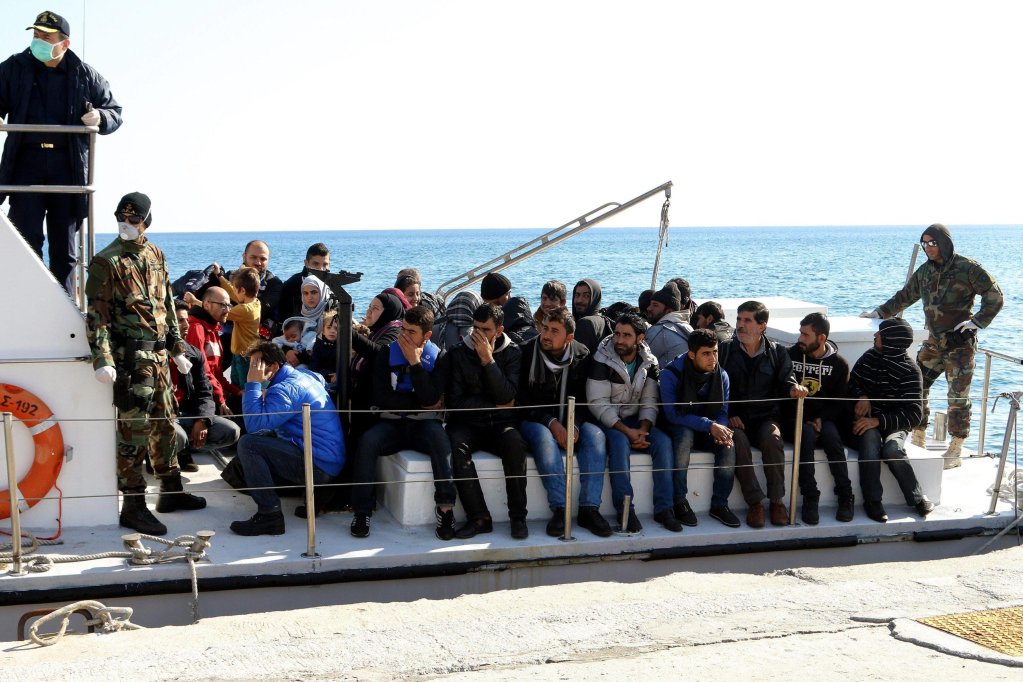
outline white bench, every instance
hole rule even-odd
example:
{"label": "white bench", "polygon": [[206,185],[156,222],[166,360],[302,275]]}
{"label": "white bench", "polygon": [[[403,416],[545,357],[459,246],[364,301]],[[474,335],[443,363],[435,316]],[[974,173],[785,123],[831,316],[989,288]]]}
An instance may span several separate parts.
{"label": "white bench", "polygon": [[[404,450],[391,456],[378,458],[377,476],[384,490],[380,502],[403,527],[434,524],[434,492],[432,469],[428,455],[409,450]],[[503,467],[499,458],[486,452],[477,452],[473,457],[488,507],[496,522],[507,521],[507,507]],[[693,450],[688,475],[688,500],[696,513],[708,512],[711,498],[713,454]],[[935,504],[940,502],[943,461],[938,454],[907,445],[907,453],[923,491]],[[631,457],[631,481],[634,491],[634,504],[639,514],[652,514],[651,458],[647,454],[633,453]],[[531,456],[527,456],[527,506],[529,519],[546,519],[551,516],[546,494]],[[817,450],[815,458],[815,474],[823,506],[837,506],[833,478],[822,450]],[[886,465],[882,464],[883,502],[894,506],[906,504],[901,491]],[[848,449],[849,473],[858,505],[862,502],[856,451]],[[609,479],[605,473],[601,511],[608,519],[614,515]],[[736,482],[728,503],[741,517],[746,506]],[[790,493],[791,445],[786,443],[786,495]],[[761,486],[766,490],[759,450],[754,449],[754,459]],[[577,467],[574,476],[572,506],[577,508],[579,477]],[[456,509],[456,517],[463,520],[464,514],[460,502]]]}

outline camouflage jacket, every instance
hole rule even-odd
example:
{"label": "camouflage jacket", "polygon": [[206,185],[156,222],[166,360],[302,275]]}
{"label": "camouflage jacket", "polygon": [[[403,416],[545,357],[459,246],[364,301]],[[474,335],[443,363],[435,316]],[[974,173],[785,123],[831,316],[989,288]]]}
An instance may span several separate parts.
{"label": "camouflage jacket", "polygon": [[116,238],[113,242],[95,255],[89,265],[86,292],[88,299],[87,318],[88,338],[92,352],[94,369],[115,365],[115,358],[127,338],[151,341],[167,340],[171,345],[171,356],[185,352],[185,344],[181,338],[175,315],[169,276],[162,251],[143,237],[143,243],[129,242]]}
{"label": "camouflage jacket", "polygon": [[[939,337],[952,330],[958,323],[971,319],[981,328],[987,327],[1003,306],[1003,294],[997,283],[977,262],[956,253],[947,261],[940,265],[928,260],[917,269],[904,287],[885,303],[878,307],[877,311],[882,318],[890,318],[922,298],[926,326],[932,335]],[[973,316],[972,312],[976,294],[981,296],[980,310]]]}

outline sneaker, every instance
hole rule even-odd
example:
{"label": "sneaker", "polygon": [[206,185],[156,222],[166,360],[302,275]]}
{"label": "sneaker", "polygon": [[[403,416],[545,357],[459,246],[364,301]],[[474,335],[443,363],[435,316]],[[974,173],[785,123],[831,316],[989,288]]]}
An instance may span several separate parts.
{"label": "sneaker", "polygon": [[675,503],[673,510],[675,518],[685,526],[694,527],[699,523],[696,516],[686,498],[684,498],[680,501]]}
{"label": "sneaker", "polygon": [[888,519],[887,514],[881,502],[879,501],[864,501],[864,510],[869,518],[875,522],[886,523]]}
{"label": "sneaker", "polygon": [[738,528],[741,524],[739,518],[726,506],[721,507],[712,507],[710,510],[709,515],[726,526],[732,528]]}
{"label": "sneaker", "polygon": [[520,540],[528,538],[529,534],[529,530],[525,518],[510,518],[511,534],[511,538]]}
{"label": "sneaker", "polygon": [[454,537],[461,539],[469,539],[478,534],[483,534],[493,532],[493,523],[491,518],[483,518],[485,519],[468,520],[454,532]]}
{"label": "sneaker", "polygon": [[915,506],[916,511],[921,517],[925,517],[933,511],[935,507],[934,503],[925,496]]}
{"label": "sneaker", "polygon": [[636,513],[634,508],[630,510],[626,526],[622,531],[627,533],[634,534],[642,532],[642,525]]}
{"label": "sneaker", "polygon": [[836,514],[836,520],[842,522],[851,522],[854,516],[854,504],[855,498],[852,494],[848,495],[840,496],[838,500],[838,508]]}
{"label": "sneaker", "polygon": [[436,509],[436,536],[443,541],[450,541],[454,536],[454,516],[453,509],[449,509],[443,512],[438,506]]}
{"label": "sneaker", "polygon": [[801,520],[808,525],[819,525],[819,493],[803,494],[801,514]]}
{"label": "sneaker", "polygon": [[588,530],[598,537],[610,537],[613,532],[608,522],[601,516],[597,507],[587,506],[583,506],[578,509],[577,523],[579,526]]}
{"label": "sneaker", "polygon": [[654,519],[663,526],[666,530],[677,533],[683,531],[683,523],[678,520],[673,510],[671,509],[666,509],[660,512],[654,514]]}
{"label": "sneaker", "polygon": [[351,536],[358,538],[364,538],[369,536],[370,532],[370,517],[368,514],[356,512],[350,527]]}
{"label": "sneaker", "polygon": [[247,536],[270,535],[275,536],[284,534],[285,529],[283,512],[279,509],[268,512],[258,512],[249,519],[244,521],[235,521],[230,524],[230,530],[238,535]]}
{"label": "sneaker", "polygon": [[553,510],[551,518],[546,527],[546,535],[553,537],[560,537],[564,535],[565,531],[565,525],[564,521],[565,515],[565,507],[558,507]]}
{"label": "sneaker", "polygon": [[777,526],[785,526],[789,525],[789,514],[786,505],[780,501],[771,501],[770,506],[770,517],[772,525]]}
{"label": "sneaker", "polygon": [[753,528],[763,528],[765,525],[765,511],[762,503],[758,503],[749,507],[746,519],[746,524]]}

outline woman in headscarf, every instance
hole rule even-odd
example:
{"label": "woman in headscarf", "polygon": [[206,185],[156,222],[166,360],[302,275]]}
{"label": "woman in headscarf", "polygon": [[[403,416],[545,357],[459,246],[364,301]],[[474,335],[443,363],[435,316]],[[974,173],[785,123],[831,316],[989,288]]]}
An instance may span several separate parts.
{"label": "woman in headscarf", "polygon": [[471,332],[473,320],[473,314],[478,306],[482,304],[482,298],[476,292],[466,289],[457,293],[441,318],[435,321],[431,340],[445,350],[449,350],[459,343],[465,335]]}
{"label": "woman in headscarf", "polygon": [[[353,325],[352,343],[353,353],[350,376],[351,390],[349,394],[353,410],[368,410],[372,405],[373,396],[372,387],[372,372],[377,352],[386,352],[392,342],[396,340],[401,330],[401,323],[406,309],[402,300],[389,290],[385,290],[372,299],[361,324]],[[352,437],[356,438],[373,424],[369,415],[364,413],[353,414],[351,431]]]}

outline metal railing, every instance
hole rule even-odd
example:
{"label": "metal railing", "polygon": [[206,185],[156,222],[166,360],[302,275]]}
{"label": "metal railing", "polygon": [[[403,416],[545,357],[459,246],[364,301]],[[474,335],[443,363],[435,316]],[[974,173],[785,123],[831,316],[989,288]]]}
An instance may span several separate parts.
{"label": "metal railing", "polygon": [[482,280],[488,273],[495,272],[508,268],[541,252],[662,192],[666,195],[665,206],[662,210],[661,222],[662,226],[659,240],[656,263],[659,263],[667,231],[667,208],[671,194],[672,181],[669,181],[622,204],[615,202],[606,203],[566,223],[520,245],[509,251],[444,282],[436,289],[435,295],[444,302],[452,294]]}
{"label": "metal railing", "polygon": [[1018,365],[1023,365],[1023,359],[983,348],[978,348],[978,352],[985,354],[985,369],[981,400],[981,417],[979,429],[978,447],[977,453],[981,455],[985,454],[984,445],[985,447],[986,429],[992,360],[997,359],[1003,360]]}
{"label": "metal railing", "polygon": [[87,223],[78,233],[76,277],[77,281],[75,298],[80,310],[84,313],[86,309],[85,284],[86,269],[95,252],[94,215],[94,185],[96,136],[99,132],[99,126],[68,125],[7,124],[0,124],[0,132],[13,133],[37,133],[82,134],[88,135],[87,177],[85,185],[0,185],[0,194],[31,193],[62,194],[87,194]]}

